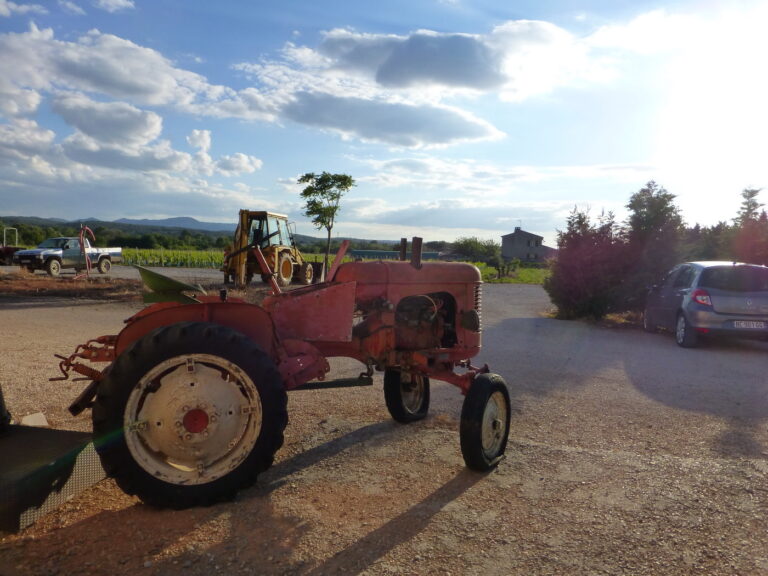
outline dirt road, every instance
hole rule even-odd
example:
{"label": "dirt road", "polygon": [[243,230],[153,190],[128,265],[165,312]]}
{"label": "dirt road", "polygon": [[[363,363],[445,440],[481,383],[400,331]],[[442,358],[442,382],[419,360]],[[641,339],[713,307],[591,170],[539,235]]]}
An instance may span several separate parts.
{"label": "dirt road", "polygon": [[[292,392],[289,396],[290,423],[275,465],[233,503],[179,512],[154,510],[121,493],[111,481],[102,482],[26,531],[0,539],[0,574],[7,576],[35,574],[414,574],[524,575],[551,574],[768,574],[768,419],[767,343],[716,343],[694,351],[678,348],[670,336],[549,319],[547,295],[537,286],[486,285],[484,296],[484,347],[479,359],[507,379],[515,411],[507,459],[493,472],[484,476],[465,470],[459,448],[458,425],[462,396],[452,386],[433,382],[432,407],[427,420],[406,426],[393,423],[384,406],[380,376],[372,388]],[[52,352],[66,352],[89,337],[115,332],[136,305],[0,300],[0,347],[3,351],[0,378],[10,408],[16,415],[43,410],[55,427],[88,427],[87,417],[68,418],[64,403],[78,392],[79,385],[48,383],[57,368]],[[336,372],[357,373],[357,363],[335,363]]]}

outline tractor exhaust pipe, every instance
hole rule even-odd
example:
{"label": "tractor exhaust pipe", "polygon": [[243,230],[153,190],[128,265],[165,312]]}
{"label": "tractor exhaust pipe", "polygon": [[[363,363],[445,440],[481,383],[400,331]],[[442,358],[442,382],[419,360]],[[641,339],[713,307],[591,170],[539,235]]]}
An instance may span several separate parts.
{"label": "tractor exhaust pipe", "polygon": [[418,237],[414,237],[412,241],[411,264],[414,268],[419,269],[421,268],[422,252],[422,238]]}
{"label": "tractor exhaust pipe", "polygon": [[[412,241],[411,260],[411,264],[414,268],[419,269],[421,268],[422,252],[422,238],[418,237],[413,237]],[[401,238],[399,254],[399,261],[407,261],[407,238]]]}

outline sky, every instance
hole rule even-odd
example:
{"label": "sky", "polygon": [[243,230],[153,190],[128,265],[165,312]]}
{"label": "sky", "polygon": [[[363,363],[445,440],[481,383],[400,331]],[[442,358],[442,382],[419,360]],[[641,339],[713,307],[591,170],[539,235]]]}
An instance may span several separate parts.
{"label": "sky", "polygon": [[[518,227],[542,236],[551,247],[574,207],[597,216],[610,211],[623,222],[629,197],[652,179],[674,195],[686,223],[707,226],[736,217],[743,189],[768,187],[768,51],[764,30],[768,17],[768,1],[536,0],[363,0],[252,2],[237,0],[0,0],[0,216],[97,219],[192,217],[202,221],[235,223],[240,208],[287,213],[300,234],[324,236],[304,214],[298,178],[308,172],[349,173],[357,184],[343,199],[333,235],[388,240],[418,236],[427,241],[473,237],[496,240]],[[768,204],[768,191],[757,198]]]}

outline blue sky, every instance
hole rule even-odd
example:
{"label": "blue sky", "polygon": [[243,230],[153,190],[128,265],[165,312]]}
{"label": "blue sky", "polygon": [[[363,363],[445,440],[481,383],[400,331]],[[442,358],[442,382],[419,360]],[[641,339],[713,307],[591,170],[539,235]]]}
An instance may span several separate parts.
{"label": "blue sky", "polygon": [[240,207],[287,212],[301,233],[321,236],[303,215],[297,177],[306,172],[340,172],[352,175],[358,184],[344,199],[334,235],[396,240],[417,235],[428,241],[471,236],[496,239],[518,227],[542,235],[551,246],[574,205],[595,215],[611,210],[622,221],[629,196],[653,178],[675,195],[687,223],[709,225],[736,217],[742,188],[767,186],[768,80],[764,26],[768,19],[768,2],[732,2],[423,0],[246,2],[230,0],[66,0],[33,2],[0,0],[0,215],[106,219],[191,216],[203,221],[234,222]]}

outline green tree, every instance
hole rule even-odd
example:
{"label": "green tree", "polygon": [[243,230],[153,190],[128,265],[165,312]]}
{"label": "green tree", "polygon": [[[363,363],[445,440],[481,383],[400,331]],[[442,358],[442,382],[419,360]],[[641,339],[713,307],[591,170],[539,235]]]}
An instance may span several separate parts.
{"label": "green tree", "polygon": [[454,253],[474,262],[482,262],[493,265],[496,258],[500,256],[501,245],[492,239],[482,240],[476,237],[461,237],[452,243],[452,248]]}
{"label": "green tree", "polygon": [[742,191],[741,195],[743,200],[738,214],[734,221],[737,226],[743,226],[748,222],[752,222],[757,221],[760,215],[759,210],[765,205],[757,201],[757,196],[761,191],[763,189],[755,189],[747,188]]}
{"label": "green tree", "polygon": [[627,207],[630,213],[627,223],[628,256],[633,268],[628,275],[625,287],[625,298],[629,308],[640,309],[644,304],[644,298],[648,287],[679,261],[679,250],[683,229],[683,221],[679,209],[674,203],[675,196],[653,181],[649,181],[646,186],[631,196]]}
{"label": "green tree", "polygon": [[340,209],[340,202],[343,195],[356,184],[354,179],[346,174],[331,174],[326,171],[318,175],[314,173],[306,173],[298,179],[298,183],[307,185],[301,192],[301,197],[305,200],[304,215],[310,218],[313,224],[319,229],[325,229],[327,233],[327,238],[324,262],[325,269],[327,272],[329,256],[331,248],[331,236],[336,217]]}

